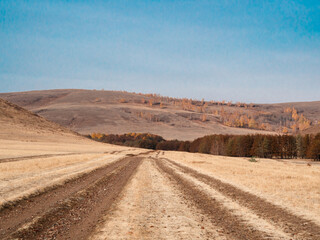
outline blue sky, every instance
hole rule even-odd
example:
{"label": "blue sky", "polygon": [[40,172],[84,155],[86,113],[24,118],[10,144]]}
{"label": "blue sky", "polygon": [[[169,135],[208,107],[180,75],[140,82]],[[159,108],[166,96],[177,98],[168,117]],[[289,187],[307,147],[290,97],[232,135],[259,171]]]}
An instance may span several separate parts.
{"label": "blue sky", "polygon": [[250,102],[276,102],[320,100],[320,1],[265,1],[261,0],[253,1],[238,0],[220,1],[159,1],[120,1],[46,1],[0,0],[0,92],[66,88],[103,89],[159,93],[164,95],[212,100],[226,100]]}

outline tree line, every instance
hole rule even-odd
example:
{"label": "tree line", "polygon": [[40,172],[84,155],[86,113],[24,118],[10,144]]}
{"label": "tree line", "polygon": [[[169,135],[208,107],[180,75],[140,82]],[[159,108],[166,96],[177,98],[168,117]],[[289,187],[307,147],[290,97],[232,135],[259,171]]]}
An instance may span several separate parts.
{"label": "tree line", "polygon": [[91,139],[107,143],[122,145],[127,146],[161,150],[184,151],[189,152],[238,157],[280,158],[282,159],[305,158],[320,161],[320,134],[314,135],[295,135],[265,135],[261,134],[251,135],[221,135],[223,134],[210,135],[198,138],[193,141],[165,140],[160,136],[152,134],[129,133],[121,135],[113,134],[103,134],[95,133],[87,136]]}

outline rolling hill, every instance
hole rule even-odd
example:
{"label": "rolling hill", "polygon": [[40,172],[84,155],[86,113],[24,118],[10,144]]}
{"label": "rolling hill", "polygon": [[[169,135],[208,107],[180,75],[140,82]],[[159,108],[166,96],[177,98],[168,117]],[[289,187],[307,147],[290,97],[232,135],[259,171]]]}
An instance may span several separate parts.
{"label": "rolling hill", "polygon": [[[82,136],[77,133],[58,124],[50,121],[27,110],[14,104],[0,98],[0,163],[13,161],[60,156],[61,157],[78,154],[105,154],[109,152],[119,151],[131,149],[103,143],[99,143]],[[46,164],[55,164],[53,162]]]}
{"label": "rolling hill", "polygon": [[28,140],[55,137],[59,136],[61,138],[83,138],[76,133],[68,129],[63,127],[56,123],[49,121],[42,117],[34,113],[30,112],[23,108],[0,98],[0,139],[23,139]]}
{"label": "rolling hill", "polygon": [[[7,93],[1,93],[0,97],[27,109],[43,117],[82,134],[89,134],[95,132],[121,134],[131,132],[148,132],[162,136],[167,139],[191,140],[209,134],[239,134],[268,133],[273,134],[280,131],[296,132],[294,124],[304,130],[315,124],[320,118],[320,102],[268,104],[251,104],[226,102],[202,101],[164,97],[154,94],[142,94],[114,91],[65,89],[61,90],[53,90]],[[297,119],[293,116],[294,112],[298,115]],[[303,122],[303,125],[298,122]]]}

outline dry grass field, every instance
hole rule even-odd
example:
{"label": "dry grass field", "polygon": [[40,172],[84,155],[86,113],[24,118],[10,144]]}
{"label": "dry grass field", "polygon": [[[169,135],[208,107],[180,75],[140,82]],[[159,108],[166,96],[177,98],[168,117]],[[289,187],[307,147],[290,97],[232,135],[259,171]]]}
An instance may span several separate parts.
{"label": "dry grass field", "polygon": [[257,162],[250,162],[249,159],[220,156],[215,156],[204,154],[198,154],[179,152],[161,152],[163,157],[176,161],[206,174],[214,176],[222,181],[230,184],[264,198],[283,207],[290,209],[294,213],[306,216],[316,221],[320,224],[320,164],[316,163],[312,164],[302,160],[289,160],[283,161],[271,159],[257,159]]}
{"label": "dry grass field", "polygon": [[75,153],[71,155],[52,156],[17,159],[0,163],[0,192],[2,207],[0,211],[0,221],[2,225],[0,236],[5,239],[17,238],[30,239],[54,238],[61,239],[77,236],[81,239],[169,239],[318,239],[320,235],[319,190],[319,178],[320,166],[315,164],[308,166],[306,162],[298,161],[294,163],[257,158],[257,162],[250,162],[246,159],[177,152],[148,151],[137,149],[112,148],[108,153]]}

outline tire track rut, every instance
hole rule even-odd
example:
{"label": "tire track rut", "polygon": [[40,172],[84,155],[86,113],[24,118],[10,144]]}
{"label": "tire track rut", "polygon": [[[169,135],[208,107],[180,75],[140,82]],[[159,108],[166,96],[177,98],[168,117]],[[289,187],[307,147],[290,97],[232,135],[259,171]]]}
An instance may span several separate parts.
{"label": "tire track rut", "polygon": [[14,162],[17,161],[29,160],[39,158],[46,158],[55,157],[68,156],[75,155],[79,155],[82,153],[63,153],[61,154],[45,154],[41,155],[25,156],[18,157],[12,158],[2,158],[0,159],[0,163]]}
{"label": "tire track rut", "polygon": [[263,239],[267,239],[269,238],[265,233],[253,228],[249,226],[241,219],[234,215],[218,201],[210,197],[197,187],[182,177],[178,174],[171,168],[166,165],[164,160],[160,159],[155,159],[157,167],[163,172],[172,180],[176,183],[179,188],[184,194],[186,198],[190,200],[190,202],[200,209],[203,213],[209,217],[213,224],[223,229],[224,231],[223,233],[233,239],[250,240]]}
{"label": "tire track rut", "polygon": [[[0,239],[10,239],[14,238],[23,239],[43,239],[47,238],[64,239],[70,239],[75,236],[79,239],[83,239],[91,230],[99,220],[98,216],[110,206],[127,182],[141,161],[140,157],[128,157],[111,163],[106,166],[85,174],[75,179],[70,180],[62,186],[57,186],[49,189],[35,196],[31,196],[5,208],[0,211]],[[22,229],[21,226],[30,225]]]}
{"label": "tire track rut", "polygon": [[214,189],[220,192],[227,197],[231,199],[253,211],[260,217],[268,220],[274,224],[282,228],[284,232],[288,233],[293,236],[303,239],[308,239],[313,240],[320,239],[320,226],[311,221],[295,215],[286,210],[267,201],[258,196],[252,194],[244,191],[230,184],[221,181],[211,176],[200,173],[195,170],[177,163],[177,162],[167,159],[162,158],[162,160],[166,161],[177,167],[184,173],[190,175],[195,178],[209,185]]}

